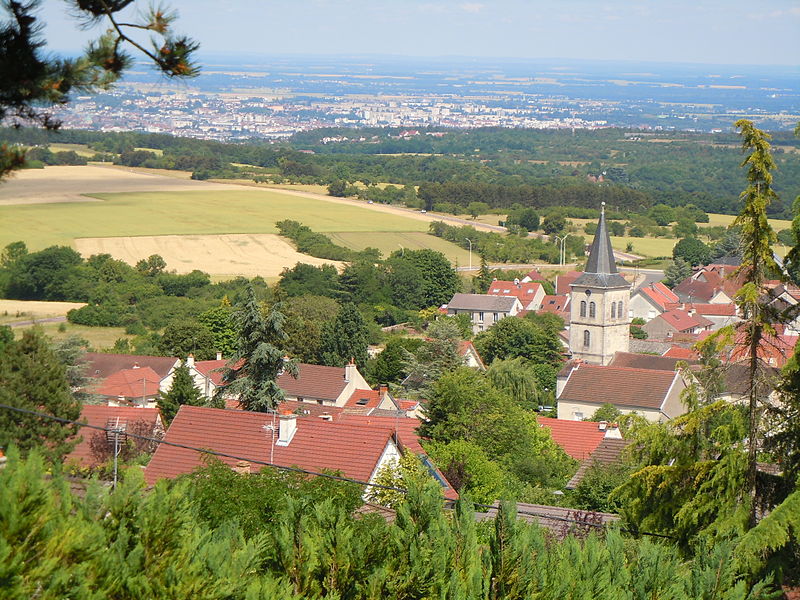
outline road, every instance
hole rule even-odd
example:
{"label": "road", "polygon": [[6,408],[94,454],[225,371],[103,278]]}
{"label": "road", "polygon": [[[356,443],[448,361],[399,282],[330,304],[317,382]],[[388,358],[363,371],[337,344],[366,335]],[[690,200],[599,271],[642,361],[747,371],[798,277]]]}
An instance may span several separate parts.
{"label": "road", "polygon": [[58,316],[56,317],[40,318],[36,319],[6,323],[10,327],[19,327],[35,325],[36,324],[48,323],[67,322],[67,316]]}
{"label": "road", "polygon": [[619,270],[624,272],[633,273],[637,276],[635,282],[634,288],[635,290],[640,288],[662,280],[664,277],[664,272],[660,270],[631,267],[620,267]]}

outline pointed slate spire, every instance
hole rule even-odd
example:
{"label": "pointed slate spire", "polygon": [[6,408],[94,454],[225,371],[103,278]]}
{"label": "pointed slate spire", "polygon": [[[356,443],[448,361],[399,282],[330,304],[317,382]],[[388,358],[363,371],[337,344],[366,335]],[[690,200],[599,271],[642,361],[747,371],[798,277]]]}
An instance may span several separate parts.
{"label": "pointed slate spire", "polygon": [[590,249],[590,253],[585,270],[571,285],[572,287],[579,286],[588,286],[606,288],[614,288],[629,287],[628,282],[619,274],[615,263],[614,256],[606,223],[604,209],[605,203],[602,203],[601,214],[594,240]]}
{"label": "pointed slate spire", "polygon": [[601,214],[587,264],[584,272],[598,274],[613,274],[618,272],[616,266],[605,218],[605,203],[603,202],[601,206]]}

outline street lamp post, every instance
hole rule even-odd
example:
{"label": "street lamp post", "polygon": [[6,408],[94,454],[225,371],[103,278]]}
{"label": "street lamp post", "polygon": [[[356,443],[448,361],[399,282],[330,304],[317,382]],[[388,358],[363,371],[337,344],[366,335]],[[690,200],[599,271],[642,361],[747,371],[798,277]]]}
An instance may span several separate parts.
{"label": "street lamp post", "polygon": [[560,262],[560,266],[565,264],[565,244],[567,236],[562,237],[555,235],[553,237],[555,241],[557,246],[560,244],[560,254],[559,258]]}
{"label": "street lamp post", "polygon": [[472,242],[470,238],[464,238],[468,241],[469,245],[469,269],[471,272],[472,268]]}

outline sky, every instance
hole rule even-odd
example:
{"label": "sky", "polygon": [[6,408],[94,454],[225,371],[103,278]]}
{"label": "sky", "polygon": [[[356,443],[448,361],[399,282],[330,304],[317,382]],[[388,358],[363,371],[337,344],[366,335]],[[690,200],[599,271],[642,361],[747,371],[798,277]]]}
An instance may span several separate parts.
{"label": "sky", "polygon": [[[202,53],[236,53],[274,55],[390,55],[420,57],[484,57],[585,59],[744,65],[800,65],[800,0],[543,0],[488,0],[482,1],[434,0],[167,0],[167,5],[180,12],[176,29],[200,41]],[[95,31],[80,30],[60,0],[45,0],[41,13],[46,23],[45,35],[51,48],[61,51],[78,51]],[[138,7],[149,5],[137,0]]]}

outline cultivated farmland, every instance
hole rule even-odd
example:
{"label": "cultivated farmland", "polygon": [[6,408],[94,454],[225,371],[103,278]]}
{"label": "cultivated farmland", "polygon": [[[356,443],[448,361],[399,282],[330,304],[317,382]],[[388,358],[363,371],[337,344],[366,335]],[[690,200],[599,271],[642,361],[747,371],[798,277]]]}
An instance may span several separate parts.
{"label": "cultivated farmland", "polygon": [[[422,232],[398,232],[376,233],[354,232],[339,232],[326,234],[335,243],[356,250],[362,250],[368,247],[378,248],[384,257],[388,257],[394,251],[423,249],[428,248],[442,252],[454,264],[465,266],[469,264],[469,253],[455,244]],[[479,264],[480,257],[474,252],[472,258],[474,264]]]}
{"label": "cultivated farmland", "polygon": [[76,249],[84,256],[105,253],[130,264],[154,254],[159,254],[165,259],[168,268],[184,274],[197,269],[216,276],[259,276],[270,278],[278,276],[285,267],[301,262],[314,265],[331,264],[340,268],[341,263],[315,258],[297,252],[292,245],[283,238],[274,234],[228,234],[224,235],[183,235],[95,238],[82,238],[75,241]]}

